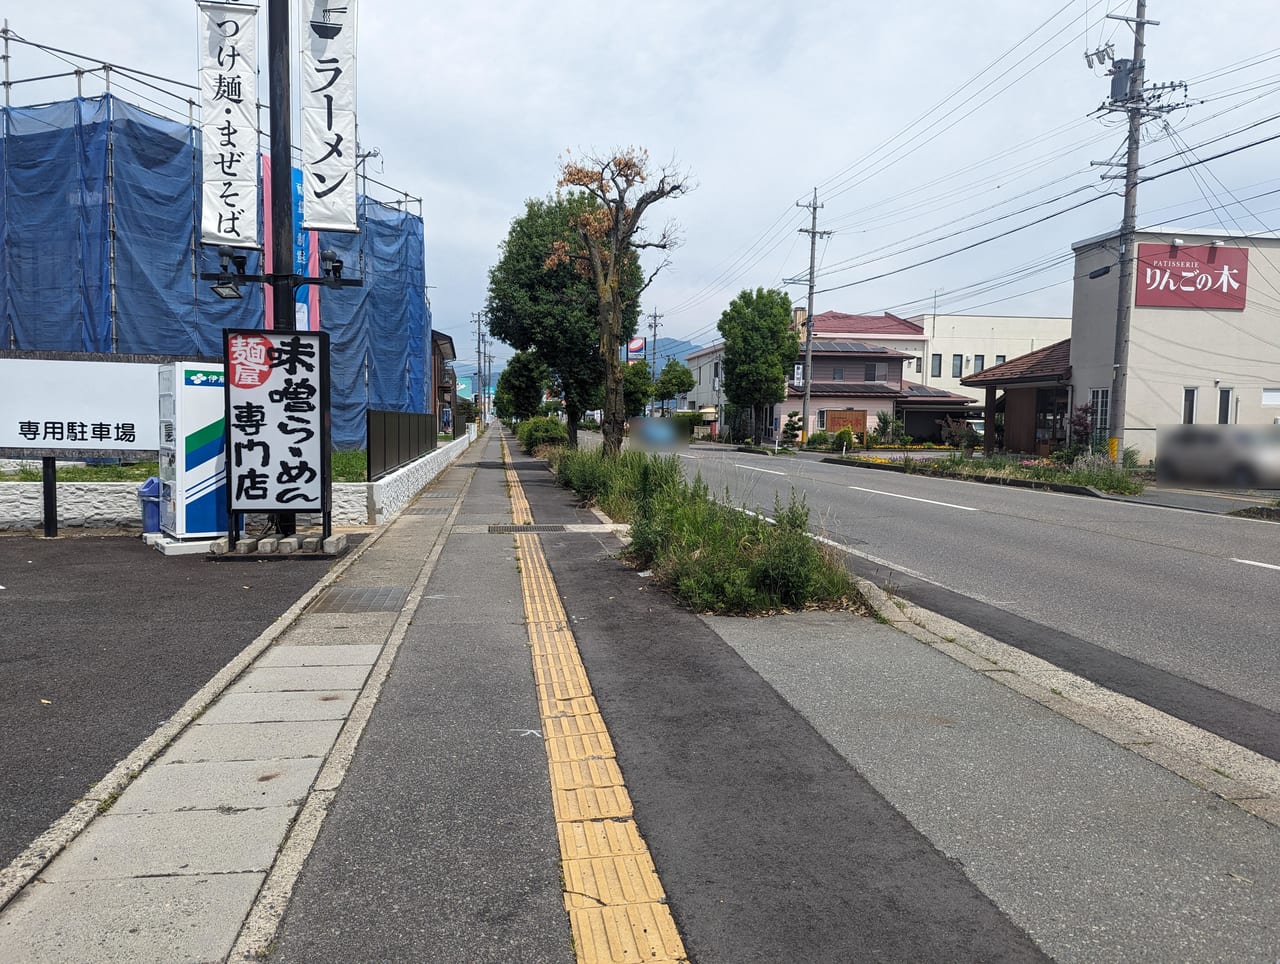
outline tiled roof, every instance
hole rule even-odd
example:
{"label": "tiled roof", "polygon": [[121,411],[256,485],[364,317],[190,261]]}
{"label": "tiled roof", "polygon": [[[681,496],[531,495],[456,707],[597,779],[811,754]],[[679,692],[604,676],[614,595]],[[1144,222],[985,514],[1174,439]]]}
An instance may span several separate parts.
{"label": "tiled roof", "polygon": [[977,401],[971,397],[952,393],[946,390],[904,381],[903,388],[907,400],[943,403],[971,403]]}
{"label": "tiled roof", "polygon": [[[901,358],[914,357],[905,353],[882,346],[855,341],[839,340],[820,340],[815,338],[812,343],[812,349],[813,353],[859,355],[871,355],[881,358]],[[803,351],[803,339],[800,345]]]}
{"label": "tiled roof", "polygon": [[888,313],[879,316],[850,314],[833,311],[829,311],[813,315],[813,330],[815,334],[836,334],[853,335],[861,337],[871,335],[883,337],[892,336],[922,336],[924,332],[923,327],[914,323]]}
{"label": "tiled roof", "polygon": [[[851,382],[845,381],[815,382],[810,386],[810,396],[871,397],[886,397],[895,398],[903,395],[901,391],[886,384],[877,382]],[[788,384],[788,397],[802,397],[804,393],[803,386],[798,387]]]}
{"label": "tiled roof", "polygon": [[1045,381],[1067,381],[1070,377],[1070,338],[1064,340],[997,365],[961,379],[961,384],[967,386],[999,386],[1005,384]]}

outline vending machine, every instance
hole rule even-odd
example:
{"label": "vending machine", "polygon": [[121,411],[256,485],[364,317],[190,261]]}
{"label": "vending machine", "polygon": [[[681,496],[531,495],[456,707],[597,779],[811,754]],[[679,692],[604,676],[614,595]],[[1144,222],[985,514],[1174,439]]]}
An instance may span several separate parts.
{"label": "vending machine", "polygon": [[225,452],[224,447],[224,369],[220,363],[198,363],[180,362],[161,366],[159,373],[160,437],[160,524],[163,533],[175,539],[212,538],[227,533]]}

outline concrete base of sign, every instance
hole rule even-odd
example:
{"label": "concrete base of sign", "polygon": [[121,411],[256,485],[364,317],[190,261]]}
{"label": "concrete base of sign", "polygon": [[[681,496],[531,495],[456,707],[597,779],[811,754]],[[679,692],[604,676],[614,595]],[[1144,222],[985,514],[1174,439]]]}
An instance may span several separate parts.
{"label": "concrete base of sign", "polygon": [[161,536],[152,541],[147,542],[166,556],[175,556],[201,554],[206,554],[212,551],[211,546],[218,540],[204,539],[178,540],[165,536]]}

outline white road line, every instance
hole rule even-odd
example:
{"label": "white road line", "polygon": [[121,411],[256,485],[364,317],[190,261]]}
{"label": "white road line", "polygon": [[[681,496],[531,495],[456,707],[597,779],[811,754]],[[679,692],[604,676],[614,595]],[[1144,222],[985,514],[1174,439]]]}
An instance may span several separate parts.
{"label": "white road line", "polygon": [[733,463],[734,467],[754,471],[777,475],[785,475],[785,472],[760,468]]}
{"label": "white road line", "polygon": [[1280,571],[1280,565],[1271,564],[1255,561],[1245,559],[1233,558],[1232,561],[1243,564],[1272,570]]}
{"label": "white road line", "polygon": [[980,511],[979,508],[963,506],[932,500],[915,497],[855,486],[847,486],[848,489],[874,494],[924,503],[961,510],[966,511]]}

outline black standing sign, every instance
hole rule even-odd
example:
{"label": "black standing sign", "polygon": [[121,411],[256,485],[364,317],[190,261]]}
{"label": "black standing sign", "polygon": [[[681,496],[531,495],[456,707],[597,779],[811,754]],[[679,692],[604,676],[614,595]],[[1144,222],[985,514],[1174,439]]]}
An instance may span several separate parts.
{"label": "black standing sign", "polygon": [[239,514],[249,512],[272,513],[322,513],[324,537],[330,536],[331,524],[329,343],[327,332],[224,330],[226,436],[229,542],[233,547],[239,536]]}

